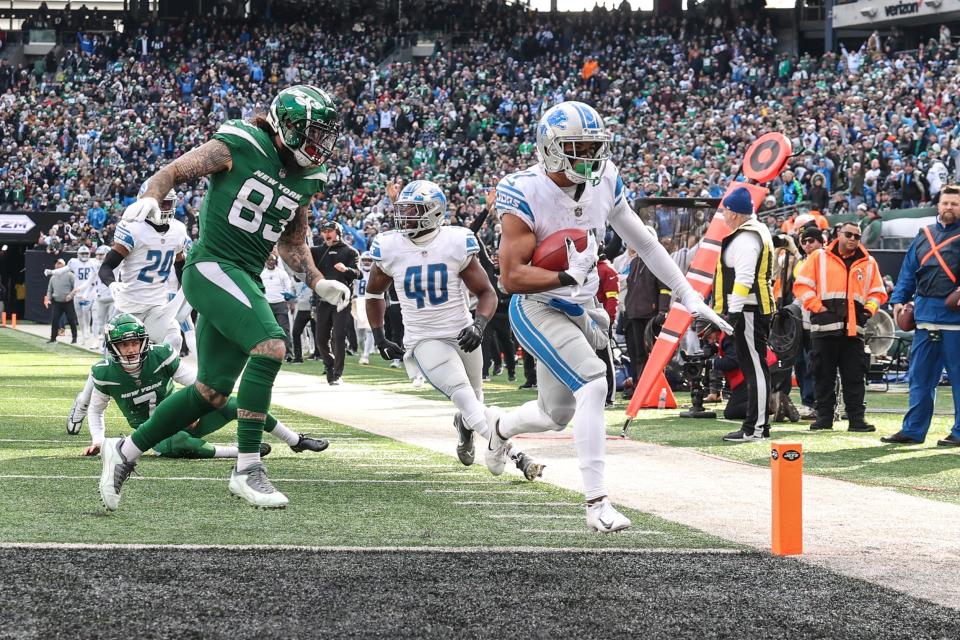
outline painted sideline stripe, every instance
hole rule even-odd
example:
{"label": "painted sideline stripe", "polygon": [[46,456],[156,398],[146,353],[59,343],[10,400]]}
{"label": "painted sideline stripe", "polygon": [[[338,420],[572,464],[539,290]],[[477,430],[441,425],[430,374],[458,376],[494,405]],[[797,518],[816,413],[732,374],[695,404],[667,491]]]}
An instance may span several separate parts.
{"label": "painted sideline stripe", "polygon": [[581,503],[558,502],[523,502],[519,501],[513,502],[491,501],[456,501],[451,504],[463,506],[540,506],[563,507],[583,507]]}
{"label": "painted sideline stripe", "polygon": [[[351,484],[355,483],[368,484],[394,484],[398,483],[421,484],[497,484],[503,482],[499,480],[455,480],[433,479],[358,479],[348,480],[326,479],[284,478],[271,478],[273,482],[336,484]],[[78,476],[56,475],[36,475],[7,474],[0,475],[0,479],[29,480],[98,480],[100,475]],[[130,480],[141,481],[204,481],[227,482],[228,477],[186,477],[182,476],[170,477],[159,477],[131,476]]]}
{"label": "painted sideline stripe", "polygon": [[[556,529],[520,529],[520,533],[549,534],[561,534],[565,535],[572,534],[583,534],[594,535],[598,532],[585,528],[583,529],[564,529],[560,530]],[[627,529],[618,531],[611,533],[619,535],[663,535],[666,533],[661,531],[641,530]]]}
{"label": "painted sideline stripe", "polygon": [[488,495],[526,495],[539,496],[540,494],[535,490],[494,490],[472,489],[423,489],[424,493],[453,494]]}
{"label": "painted sideline stripe", "polygon": [[655,554],[678,555],[739,555],[755,552],[732,548],[602,548],[511,546],[497,547],[401,547],[384,546],[374,547],[289,545],[240,545],[218,544],[211,545],[193,544],[141,544],[105,543],[101,544],[79,543],[40,543],[0,542],[0,549],[71,550],[165,550],[188,551],[220,550],[231,551],[281,551],[390,553],[394,552],[417,553],[442,553],[446,554],[477,553],[489,554],[508,553],[542,554],[547,553],[608,554],[631,554],[642,555]]}
{"label": "painted sideline stripe", "polygon": [[585,515],[571,515],[549,514],[512,513],[514,514],[484,514],[486,517],[500,519],[520,518],[527,519],[584,519]]}

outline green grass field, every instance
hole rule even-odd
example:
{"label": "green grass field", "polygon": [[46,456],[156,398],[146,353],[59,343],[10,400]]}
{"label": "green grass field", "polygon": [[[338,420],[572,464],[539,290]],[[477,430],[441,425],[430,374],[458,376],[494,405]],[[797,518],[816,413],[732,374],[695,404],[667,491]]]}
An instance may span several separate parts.
{"label": "green grass field", "polygon": [[[95,357],[65,345],[45,345],[40,338],[0,330],[0,477],[6,489],[0,495],[0,542],[171,543],[196,544],[299,544],[325,546],[434,546],[657,547],[695,548],[729,546],[713,537],[628,509],[634,528],[620,536],[588,535],[580,495],[541,483],[530,483],[511,477],[493,478],[481,464],[467,470],[455,459],[296,412],[280,410],[276,414],[292,428],[331,439],[330,449],[320,454],[294,454],[284,445],[273,440],[274,452],[266,459],[272,480],[291,498],[291,506],[283,512],[256,511],[229,496],[226,485],[232,461],[145,458],[126,487],[119,512],[106,515],[98,496],[99,459],[79,456],[89,437],[66,435],[64,418]],[[107,415],[108,434],[128,433],[113,405]],[[210,437],[213,442],[232,442],[236,436],[232,424]]]}
{"label": "green grass field", "polygon": [[[877,426],[878,432],[871,434],[846,433],[846,421],[837,422],[834,431],[810,432],[808,422],[775,424],[772,430],[774,439],[787,439],[800,442],[806,452],[805,471],[812,473],[866,485],[881,486],[916,495],[960,504],[960,450],[936,447],[936,440],[949,433],[953,415],[935,415],[926,443],[909,446],[886,445],[880,442],[880,436],[897,432],[907,405],[907,393],[892,391],[869,391],[867,395],[868,420]],[[643,410],[631,424],[629,437],[636,440],[669,446],[691,448],[726,459],[765,466],[769,465],[769,449],[765,443],[736,444],[723,442],[720,437],[737,427],[737,423],[721,420],[699,420],[678,418],[679,411]],[[442,401],[443,396],[427,384],[415,390],[402,370],[392,369],[378,357],[373,358],[370,365],[362,366],[356,364],[357,357],[348,357],[344,375],[344,381],[370,385],[382,389]],[[507,407],[516,406],[535,397],[535,390],[517,390],[523,379],[520,372],[518,382],[509,383],[505,372],[483,385],[487,403]],[[624,424],[626,403],[619,399],[616,407],[605,412],[609,435],[619,435]],[[936,405],[937,413],[952,413],[953,401],[949,387],[940,387]],[[321,375],[323,367],[321,363],[311,361],[288,369],[308,374]],[[681,407],[689,401],[689,394],[676,396]],[[715,408],[722,415],[722,403]]]}

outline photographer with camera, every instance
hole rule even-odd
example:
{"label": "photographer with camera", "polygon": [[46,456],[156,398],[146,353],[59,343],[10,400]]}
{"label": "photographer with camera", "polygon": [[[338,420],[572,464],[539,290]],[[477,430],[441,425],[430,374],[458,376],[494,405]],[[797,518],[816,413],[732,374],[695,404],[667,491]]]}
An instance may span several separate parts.
{"label": "photographer with camera", "polygon": [[734,342],[746,383],[747,408],[741,429],[725,435],[723,440],[730,442],[759,441],[769,437],[768,405],[770,393],[770,373],[766,358],[771,316],[774,310],[772,283],[773,243],[769,229],[757,220],[749,190],[739,186],[723,199],[720,209],[727,225],[732,231],[723,241],[714,281],[715,309],[718,313],[726,314],[734,328]]}

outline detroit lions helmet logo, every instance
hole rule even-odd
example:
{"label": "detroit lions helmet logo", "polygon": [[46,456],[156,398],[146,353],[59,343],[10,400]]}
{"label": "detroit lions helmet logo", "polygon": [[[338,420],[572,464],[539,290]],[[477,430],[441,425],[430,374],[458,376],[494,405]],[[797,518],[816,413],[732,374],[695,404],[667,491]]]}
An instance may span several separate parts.
{"label": "detroit lions helmet logo", "polygon": [[561,129],[565,129],[568,118],[562,109],[556,108],[547,116],[547,125]]}

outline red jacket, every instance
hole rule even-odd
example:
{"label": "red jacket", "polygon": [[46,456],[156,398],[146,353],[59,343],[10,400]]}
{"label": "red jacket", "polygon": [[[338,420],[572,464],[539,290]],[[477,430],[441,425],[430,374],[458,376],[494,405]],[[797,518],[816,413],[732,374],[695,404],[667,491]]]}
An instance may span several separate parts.
{"label": "red jacket", "polygon": [[615,323],[619,296],[619,276],[608,260],[605,259],[597,263],[597,269],[600,280],[597,296],[598,300],[610,317],[611,324]]}

